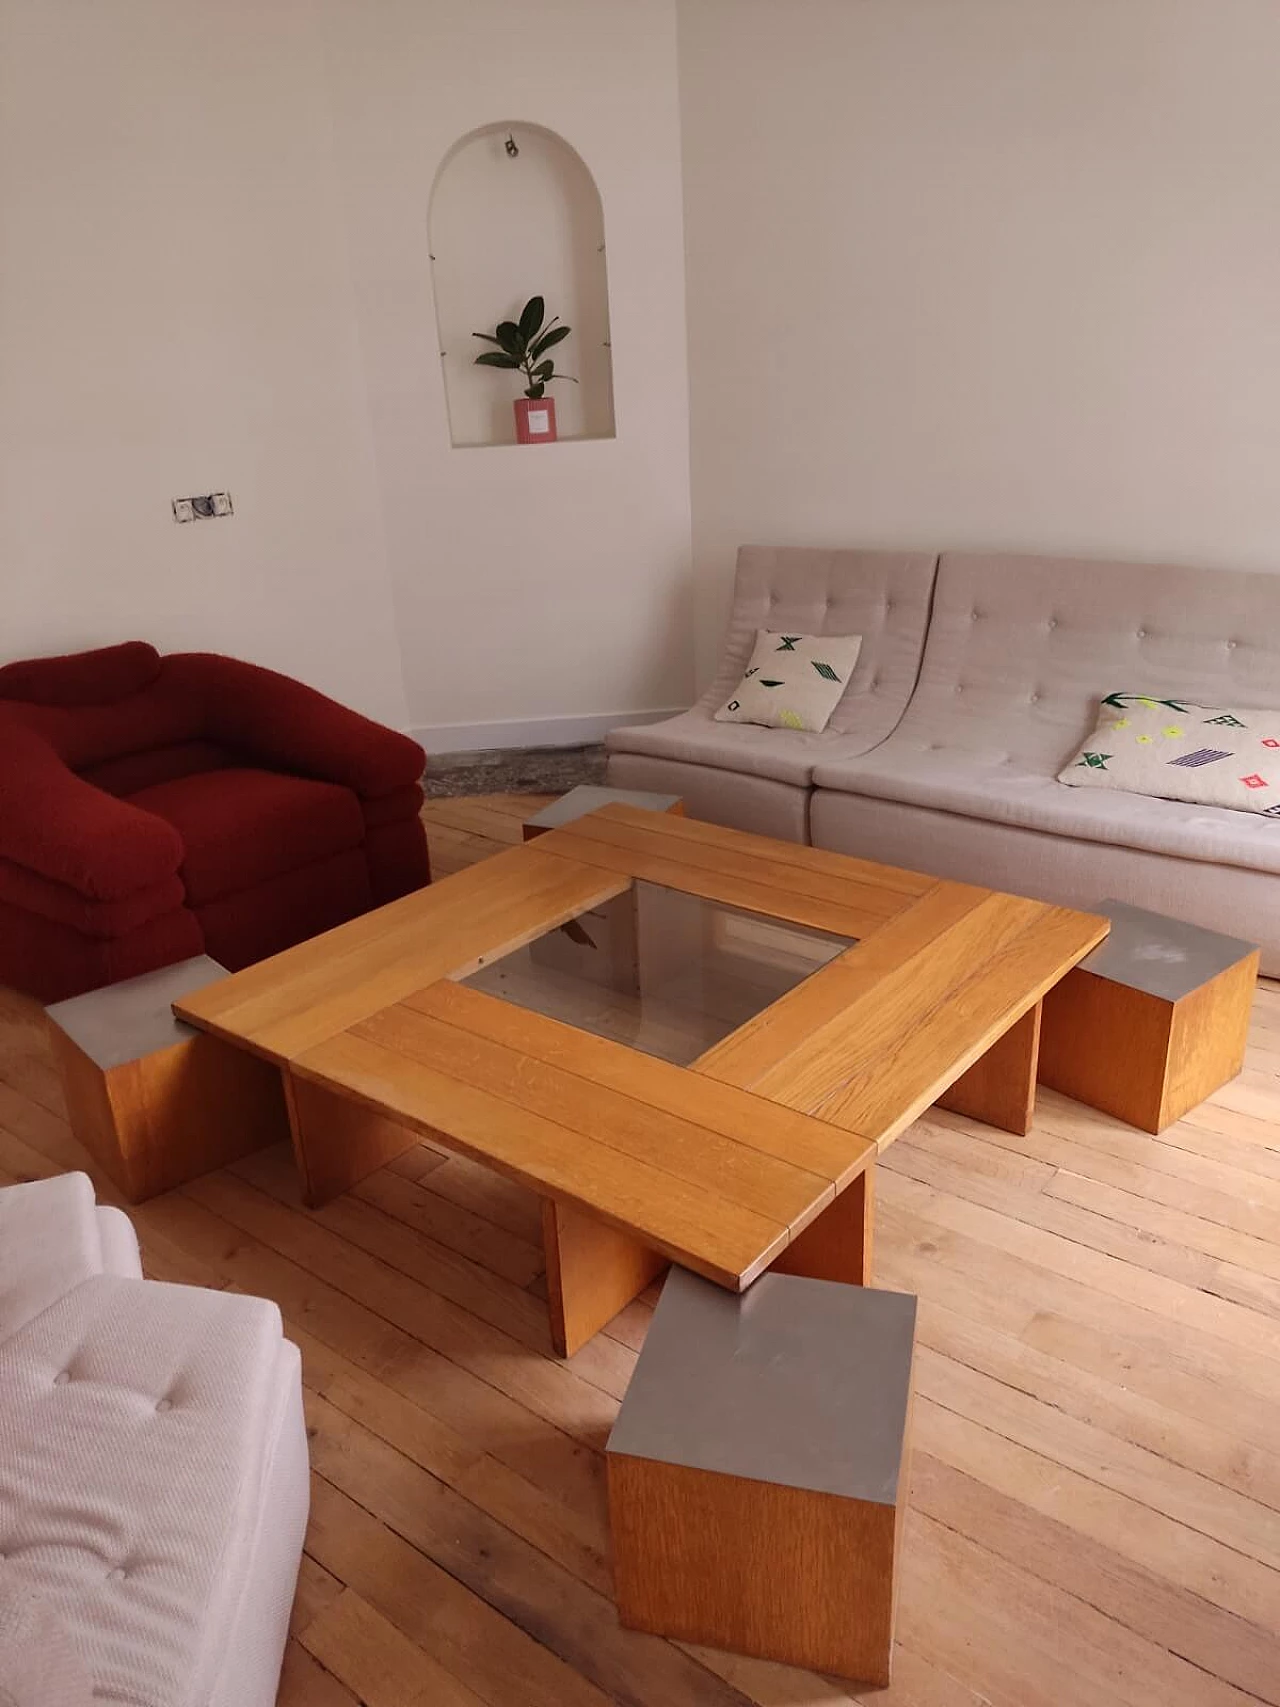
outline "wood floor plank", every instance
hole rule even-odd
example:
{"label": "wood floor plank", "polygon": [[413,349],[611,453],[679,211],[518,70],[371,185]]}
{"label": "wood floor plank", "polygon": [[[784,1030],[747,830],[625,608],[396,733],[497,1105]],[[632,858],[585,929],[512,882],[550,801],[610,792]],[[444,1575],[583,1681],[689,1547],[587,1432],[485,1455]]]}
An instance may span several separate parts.
{"label": "wood floor plank", "polygon": [[484,1700],[397,1629],[395,1625],[348,1588],[306,1631],[301,1640],[306,1650],[351,1690],[358,1690],[363,1707],[484,1707]]}
{"label": "wood floor plank", "polygon": [[536,1630],[539,1640],[603,1692],[654,1707],[747,1707],[741,1694],[668,1643],[621,1630],[612,1603],[422,1472],[417,1466],[321,1400],[308,1405],[314,1469],[395,1528],[426,1557],[521,1628]]}
{"label": "wood floor plank", "polygon": [[276,1707],[362,1707],[360,1699],[315,1660],[297,1640],[290,1639],[286,1648]]}
{"label": "wood floor plank", "polygon": [[[401,1532],[418,1527],[397,1513],[386,1523],[324,1475],[313,1475],[309,1544],[316,1558],[446,1670],[462,1678],[491,1707],[600,1707],[611,1707],[609,1696],[551,1651],[538,1638],[436,1562]],[[382,1492],[377,1486],[360,1489],[371,1502],[382,1504]],[[348,1480],[353,1466],[339,1458],[334,1468]]]}
{"label": "wood floor plank", "polygon": [[1220,1679],[1271,1707],[1280,1703],[1280,1676],[1275,1669],[1275,1631],[1246,1622],[1173,1585],[1166,1577],[1125,1561],[1110,1548],[1092,1541],[1077,1529],[1034,1511],[1018,1498],[1010,1497],[922,1450],[913,1459],[911,1494],[912,1506],[960,1535],[979,1536],[984,1546],[1016,1568],[1069,1593],[1100,1614],[1197,1667],[1207,1679]]}

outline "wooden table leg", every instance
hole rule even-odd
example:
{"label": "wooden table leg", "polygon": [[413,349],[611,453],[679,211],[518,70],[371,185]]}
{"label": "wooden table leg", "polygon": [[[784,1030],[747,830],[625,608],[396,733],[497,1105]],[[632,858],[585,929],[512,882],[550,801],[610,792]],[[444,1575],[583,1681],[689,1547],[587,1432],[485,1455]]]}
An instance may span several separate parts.
{"label": "wooden table leg", "polygon": [[301,1179],[304,1203],[317,1208],[421,1141],[422,1135],[310,1080],[303,1079],[285,1070],[283,1074],[296,1165]]}
{"label": "wooden table leg", "polygon": [[849,1184],[784,1250],[770,1266],[770,1271],[858,1285],[870,1285],[873,1241],[874,1203],[874,1170],[870,1163],[865,1172]]}
{"label": "wooden table leg", "polygon": [[1037,1004],[1005,1033],[996,1043],[937,1099],[937,1106],[1021,1136],[1030,1130],[1034,1112],[1041,1025],[1041,1004]]}
{"label": "wooden table leg", "polygon": [[667,1259],[590,1215],[560,1201],[544,1198],[541,1205],[552,1343],[559,1357],[570,1357],[648,1285],[665,1268]]}

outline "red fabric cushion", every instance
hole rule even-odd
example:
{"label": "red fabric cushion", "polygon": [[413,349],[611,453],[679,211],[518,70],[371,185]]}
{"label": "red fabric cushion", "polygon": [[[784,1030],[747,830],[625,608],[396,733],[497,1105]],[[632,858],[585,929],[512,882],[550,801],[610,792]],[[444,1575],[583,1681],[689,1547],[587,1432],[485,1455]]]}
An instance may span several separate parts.
{"label": "red fabric cushion", "polygon": [[0,668],[0,699],[23,701],[39,705],[68,707],[107,704],[141,691],[159,676],[162,662],[155,648],[139,640],[105,648],[73,654],[17,661]]}
{"label": "red fabric cushion", "polygon": [[191,740],[157,746],[141,751],[128,753],[85,768],[79,773],[85,782],[121,799],[150,786],[184,777],[234,766],[239,761],[229,750],[213,742]]}
{"label": "red fabric cushion", "polygon": [[195,906],[249,888],[333,854],[359,847],[364,837],[364,823],[356,795],[342,786],[253,769],[235,768],[182,778],[143,789],[129,796],[130,803],[162,819],[178,831],[184,850],[179,874],[185,884],[188,903]]}
{"label": "red fabric cushion", "polygon": [[15,701],[2,705],[5,718],[14,718],[45,740],[68,767],[78,774],[115,759],[167,746],[207,739],[202,707],[184,694],[165,673],[138,692],[111,703],[89,706],[44,705]]}
{"label": "red fabric cushion", "polygon": [[366,826],[372,827],[395,823],[419,817],[424,799],[421,784],[413,783],[374,798],[362,799],[362,809]]}
{"label": "red fabric cushion", "polygon": [[164,661],[164,679],[173,691],[202,706],[201,732],[236,749],[247,762],[343,784],[365,798],[375,798],[421,781],[426,757],[418,743],[349,709],[304,684],[273,671],[219,654],[170,654]]}
{"label": "red fabric cushion", "polygon": [[112,899],[95,898],[12,861],[0,857],[0,900],[50,920],[70,927],[89,937],[108,938],[123,936],[163,914],[184,906],[185,893],[178,875],[170,875],[153,884]]}

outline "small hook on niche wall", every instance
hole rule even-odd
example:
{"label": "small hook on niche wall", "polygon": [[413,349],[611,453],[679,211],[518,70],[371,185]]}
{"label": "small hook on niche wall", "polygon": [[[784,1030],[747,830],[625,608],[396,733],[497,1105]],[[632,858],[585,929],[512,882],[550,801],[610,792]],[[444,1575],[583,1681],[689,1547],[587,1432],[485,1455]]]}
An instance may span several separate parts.
{"label": "small hook on niche wall", "polygon": [[513,159],[518,157],[520,150],[511,132],[508,132],[504,143],[504,147],[507,155]]}

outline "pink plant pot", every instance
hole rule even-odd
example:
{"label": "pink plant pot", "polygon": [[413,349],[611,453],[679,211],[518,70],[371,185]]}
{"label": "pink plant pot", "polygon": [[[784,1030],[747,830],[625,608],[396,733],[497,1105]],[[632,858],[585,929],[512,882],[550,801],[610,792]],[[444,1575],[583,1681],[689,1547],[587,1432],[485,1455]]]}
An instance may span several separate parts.
{"label": "pink plant pot", "polygon": [[520,398],[514,402],[517,442],[523,444],[553,443],[557,438],[555,404],[554,399],[545,395],[542,399]]}

